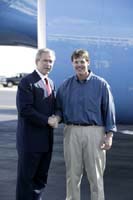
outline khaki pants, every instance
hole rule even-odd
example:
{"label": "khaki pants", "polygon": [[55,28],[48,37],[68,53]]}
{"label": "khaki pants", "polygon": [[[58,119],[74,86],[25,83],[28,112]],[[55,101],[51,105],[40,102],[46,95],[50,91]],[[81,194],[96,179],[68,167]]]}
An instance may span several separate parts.
{"label": "khaki pants", "polygon": [[99,126],[84,126],[66,125],[64,129],[64,155],[66,167],[66,179],[67,191],[66,200],[80,200],[80,189],[81,181],[83,174],[83,168],[85,168],[90,185],[91,195],[91,200],[104,200],[104,196],[103,177],[105,167],[106,159],[106,154],[105,150],[101,150],[100,147],[101,142],[103,137],[104,137],[104,128]]}

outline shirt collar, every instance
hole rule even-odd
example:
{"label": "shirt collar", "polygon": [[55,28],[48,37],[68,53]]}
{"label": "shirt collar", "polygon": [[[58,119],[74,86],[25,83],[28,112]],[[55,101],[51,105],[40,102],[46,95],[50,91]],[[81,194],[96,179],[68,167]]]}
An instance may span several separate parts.
{"label": "shirt collar", "polygon": [[[93,73],[90,69],[89,72],[89,76],[84,80],[82,81],[89,81],[91,78],[93,74]],[[75,78],[78,82],[79,80],[77,76],[76,74]]]}
{"label": "shirt collar", "polygon": [[35,70],[42,80],[44,80],[44,79],[49,77],[47,75],[43,75],[38,69],[35,69]]}

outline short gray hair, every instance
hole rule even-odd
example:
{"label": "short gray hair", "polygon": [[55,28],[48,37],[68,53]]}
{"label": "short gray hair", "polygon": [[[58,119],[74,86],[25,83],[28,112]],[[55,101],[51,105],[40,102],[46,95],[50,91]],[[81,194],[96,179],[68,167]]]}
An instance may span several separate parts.
{"label": "short gray hair", "polygon": [[54,50],[47,48],[42,48],[44,49],[40,49],[37,51],[35,61],[38,62],[36,61],[40,60],[42,54],[45,53],[51,53],[53,56],[53,60],[55,60],[56,59],[55,52]]}

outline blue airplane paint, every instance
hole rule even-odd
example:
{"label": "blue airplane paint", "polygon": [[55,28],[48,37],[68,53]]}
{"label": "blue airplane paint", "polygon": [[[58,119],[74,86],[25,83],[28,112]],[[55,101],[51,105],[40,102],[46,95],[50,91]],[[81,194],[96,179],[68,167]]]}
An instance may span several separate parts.
{"label": "blue airplane paint", "polygon": [[[71,64],[70,57],[74,49],[79,48],[85,48],[90,52],[91,62],[91,68],[93,72],[105,78],[111,86],[116,106],[116,111],[117,123],[128,124],[133,124],[133,77],[133,61],[132,57],[133,53],[133,0],[122,1],[124,0],[112,0],[108,1],[102,0],[86,0],[82,1],[74,0],[73,1],[69,0],[66,1],[58,0],[58,4],[52,0],[46,0],[46,16],[47,24],[46,28],[47,42],[47,47],[51,48],[55,50],[57,59],[53,70],[50,76],[54,79],[57,87],[69,76],[71,76],[74,72]],[[0,0],[0,44],[9,45],[22,45],[36,47],[37,45],[37,32],[36,28],[37,24],[37,5],[36,0],[27,1],[29,0],[12,0]]]}
{"label": "blue airplane paint", "polygon": [[29,0],[31,1],[23,0],[1,0],[0,3],[0,45],[19,45],[26,46],[37,47],[37,4],[35,0]]}

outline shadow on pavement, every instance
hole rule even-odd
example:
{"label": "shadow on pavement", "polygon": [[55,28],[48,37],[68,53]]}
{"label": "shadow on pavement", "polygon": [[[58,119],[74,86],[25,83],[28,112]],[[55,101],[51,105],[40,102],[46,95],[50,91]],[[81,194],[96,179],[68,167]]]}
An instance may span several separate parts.
{"label": "shadow on pavement", "polygon": [[[120,133],[122,129],[120,125],[120,131],[114,137],[113,146],[111,150],[107,152],[107,164],[105,174],[105,192],[106,200],[132,200],[133,198],[133,153],[133,135],[125,134]],[[0,124],[0,200],[15,200],[15,190],[16,178],[17,158],[17,154],[15,146],[16,134],[16,120],[12,120],[8,121],[1,121]],[[55,129],[55,141],[54,148],[53,157],[49,173],[48,184],[44,193],[44,199],[51,200],[65,200],[65,167],[63,157],[63,146],[62,142],[63,138],[62,133],[63,126],[62,125],[57,129]],[[90,200],[89,193],[89,187],[88,182],[85,175],[82,182],[81,192],[82,200]],[[122,126],[126,131],[128,128],[127,126]],[[131,126],[129,131],[133,131],[133,126]]]}

